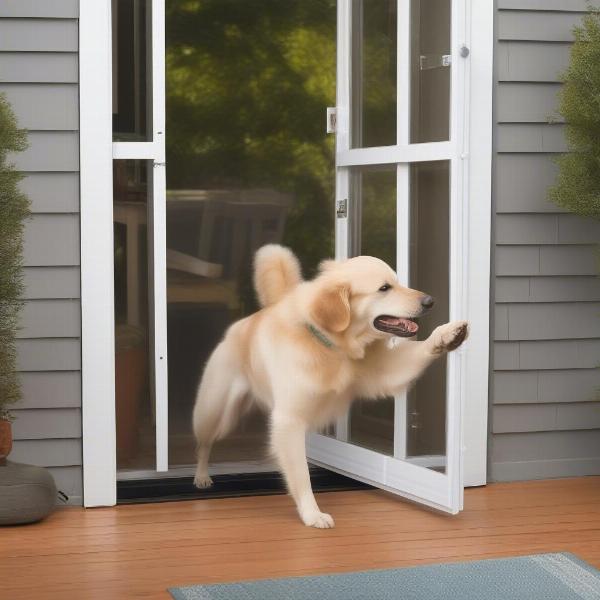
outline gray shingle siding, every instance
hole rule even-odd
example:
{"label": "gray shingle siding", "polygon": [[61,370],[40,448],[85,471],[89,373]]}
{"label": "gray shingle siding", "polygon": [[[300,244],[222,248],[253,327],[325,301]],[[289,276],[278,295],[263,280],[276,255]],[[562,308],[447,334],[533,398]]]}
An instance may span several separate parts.
{"label": "gray shingle siding", "polygon": [[573,26],[579,23],[587,3],[575,0],[498,0],[497,20],[495,114],[496,124],[494,166],[494,278],[493,368],[491,376],[489,479],[494,480],[525,479],[600,473],[600,371],[596,368],[600,362],[600,280],[596,277],[598,261],[595,245],[600,239],[600,223],[565,213],[547,200],[547,189],[557,175],[553,157],[566,149],[563,124],[556,114],[556,98],[560,89],[559,74],[568,65]]}
{"label": "gray shingle siding", "polygon": [[21,186],[31,199],[33,215],[25,227],[25,302],[18,339],[18,361],[23,387],[23,399],[15,412],[13,460],[49,467],[59,488],[69,495],[73,503],[81,503],[82,497],[80,333],[81,329],[79,281],[79,199],[78,13],[78,0],[4,0],[0,5],[0,89],[12,104],[20,125],[29,131],[29,149],[15,158],[15,163],[27,175]]}
{"label": "gray shingle siding", "polygon": [[[497,0],[494,185],[493,293],[495,301],[492,348],[489,475],[492,480],[522,479],[600,473],[600,407],[596,395],[600,382],[600,327],[598,319],[600,292],[594,243],[600,238],[599,225],[567,214],[547,201],[546,193],[556,174],[553,156],[566,150],[563,123],[554,115],[559,74],[568,63],[572,32],[586,8],[587,0]],[[78,86],[78,0],[6,0],[0,4],[0,88],[14,104],[22,126],[29,129],[30,148],[15,161],[26,174],[22,187],[30,195],[34,214],[26,229],[25,270],[26,300],[18,346],[24,396],[16,415],[14,459],[50,467],[59,485],[76,502],[81,502],[81,402],[79,181]]]}

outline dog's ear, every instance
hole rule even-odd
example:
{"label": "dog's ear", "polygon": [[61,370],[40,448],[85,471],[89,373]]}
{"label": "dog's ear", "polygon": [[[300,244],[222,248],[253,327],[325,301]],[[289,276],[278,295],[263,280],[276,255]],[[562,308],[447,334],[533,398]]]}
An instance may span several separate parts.
{"label": "dog's ear", "polygon": [[326,287],[321,290],[316,297],[311,308],[311,317],[318,326],[324,329],[335,333],[339,333],[347,329],[350,324],[351,315],[350,300],[350,291],[348,286],[339,284]]}

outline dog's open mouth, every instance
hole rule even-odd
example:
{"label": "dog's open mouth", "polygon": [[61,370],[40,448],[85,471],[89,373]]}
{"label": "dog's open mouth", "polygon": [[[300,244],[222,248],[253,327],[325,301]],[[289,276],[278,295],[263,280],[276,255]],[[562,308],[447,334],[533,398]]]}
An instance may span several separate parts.
{"label": "dog's open mouth", "polygon": [[418,331],[418,324],[409,319],[390,316],[388,315],[380,315],[375,319],[373,324],[375,328],[381,331],[392,334],[399,337],[413,337]]}

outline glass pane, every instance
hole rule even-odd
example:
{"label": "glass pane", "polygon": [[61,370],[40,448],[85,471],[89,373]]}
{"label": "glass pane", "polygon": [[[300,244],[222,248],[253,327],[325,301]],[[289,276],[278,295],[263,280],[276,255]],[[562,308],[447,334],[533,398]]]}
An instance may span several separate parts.
{"label": "glass pane", "polygon": [[396,144],[397,26],[397,0],[353,0],[352,7],[352,128],[352,137],[351,144],[354,148],[392,145]]}
{"label": "glass pane", "polygon": [[[352,180],[353,191],[352,204],[355,208],[354,219],[355,254],[375,256],[385,261],[395,270],[396,264],[396,166],[372,169],[354,169]],[[394,397],[377,400],[356,399],[350,410],[350,441],[355,444],[392,455],[394,450]]]}
{"label": "glass pane", "polygon": [[354,210],[352,217],[353,225],[353,254],[375,256],[384,261],[396,271],[396,165],[392,166],[369,168],[352,168],[352,200],[351,204]]}
{"label": "glass pane", "polygon": [[149,102],[151,97],[147,75],[149,71],[149,54],[146,50],[149,46],[150,16],[150,8],[151,4],[149,0],[112,0],[112,43],[113,95],[112,99],[113,111],[113,140],[118,141],[144,141],[151,139]]}
{"label": "glass pane", "polygon": [[[231,322],[257,310],[251,279],[251,263],[255,249],[268,242],[280,242],[291,247],[300,257],[306,276],[311,276],[320,260],[333,255],[334,137],[326,135],[323,123],[325,107],[335,105],[336,34],[336,3],[332,0],[271,1],[219,0],[196,2],[176,0],[166,3],[167,69],[167,265],[170,455],[171,466],[195,463],[195,441],[191,433],[191,413],[203,365]],[[267,435],[264,415],[256,413],[243,418],[237,430],[213,448],[211,463],[265,461]]]}
{"label": "glass pane", "polygon": [[155,464],[155,438],[154,405],[150,382],[150,341],[148,291],[148,231],[147,227],[148,201],[148,162],[139,160],[116,160],[113,164],[114,193],[113,198],[114,229],[115,373],[117,464],[118,469],[153,469]]}
{"label": "glass pane", "polygon": [[[435,305],[431,312],[419,319],[419,339],[426,339],[435,328],[449,320],[449,254],[450,232],[449,221],[450,199],[449,161],[412,164],[410,172],[410,201],[411,223],[410,262],[410,286],[435,297]],[[407,456],[443,456],[446,452],[446,358],[436,361],[417,382],[408,395],[408,415]],[[441,462],[432,467],[444,471],[446,469]]]}
{"label": "glass pane", "polygon": [[411,132],[410,139],[411,143],[442,141],[449,140],[450,110],[450,64],[451,0],[411,0]]}

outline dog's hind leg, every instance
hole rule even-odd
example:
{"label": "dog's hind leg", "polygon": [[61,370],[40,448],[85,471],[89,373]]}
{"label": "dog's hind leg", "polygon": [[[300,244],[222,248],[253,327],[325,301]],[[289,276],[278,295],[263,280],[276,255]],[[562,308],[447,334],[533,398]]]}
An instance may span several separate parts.
{"label": "dog's hind leg", "polygon": [[216,349],[207,364],[199,388],[193,414],[193,427],[197,445],[197,465],[194,483],[199,488],[209,487],[213,482],[208,473],[208,466],[211,448],[215,441],[224,437],[235,427],[240,416],[244,411],[244,405],[249,389],[248,382],[221,343]]}

